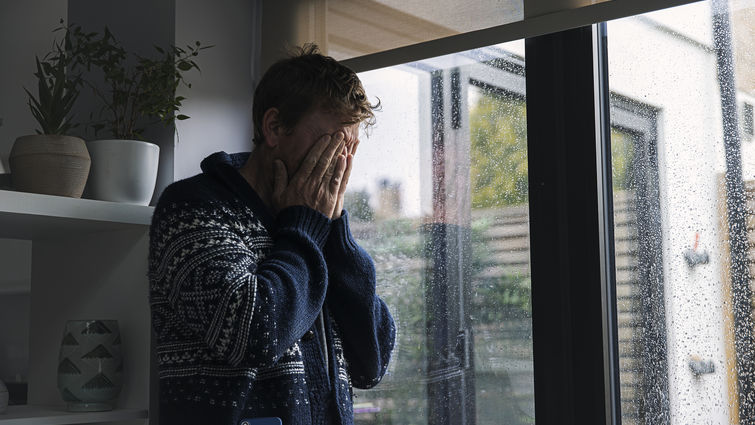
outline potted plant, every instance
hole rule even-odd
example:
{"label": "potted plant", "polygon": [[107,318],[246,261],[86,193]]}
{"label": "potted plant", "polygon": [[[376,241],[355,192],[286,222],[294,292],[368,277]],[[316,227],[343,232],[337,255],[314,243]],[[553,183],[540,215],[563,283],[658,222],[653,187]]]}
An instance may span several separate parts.
{"label": "potted plant", "polygon": [[40,126],[36,135],[23,136],[16,139],[9,157],[12,184],[16,190],[62,196],[81,197],[90,168],[90,158],[85,142],[81,138],[65,135],[69,130],[77,126],[71,120],[71,110],[79,94],[80,77],[71,71],[68,67],[75,69],[71,57],[62,44],[55,42],[54,50],[42,59],[36,58],[36,76],[38,80],[38,93],[37,98],[24,87],[29,99],[29,106],[34,117]]}
{"label": "potted plant", "polygon": [[111,138],[87,142],[93,162],[88,185],[88,194],[97,199],[146,205],[150,203],[156,182],[160,147],[143,139],[142,135],[145,127],[159,123],[170,125],[176,121],[190,118],[178,113],[184,97],[176,96],[176,90],[180,84],[191,87],[184,79],[183,73],[199,68],[194,59],[200,51],[213,46],[203,46],[198,42],[183,49],[175,46],[165,49],[155,46],[156,57],[147,57],[127,52],[106,27],[102,34],[84,32],[78,25],[67,28],[70,39],[69,47],[77,62],[89,68],[99,70],[105,86],[99,86],[87,79],[83,80],[102,104],[101,113],[91,124],[96,136],[102,129],[110,133]]}

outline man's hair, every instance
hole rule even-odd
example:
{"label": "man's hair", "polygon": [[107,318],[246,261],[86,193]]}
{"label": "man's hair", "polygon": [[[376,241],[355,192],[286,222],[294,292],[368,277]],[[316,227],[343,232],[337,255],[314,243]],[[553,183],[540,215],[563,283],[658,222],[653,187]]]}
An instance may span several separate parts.
{"label": "man's hair", "polygon": [[344,124],[364,123],[365,129],[375,123],[374,111],[380,107],[380,101],[373,105],[367,99],[361,82],[354,71],[339,63],[333,57],[321,55],[318,46],[314,44],[307,44],[294,49],[288,58],[277,61],[265,73],[256,88],[253,101],[254,143],[259,145],[264,139],[262,124],[264,113],[271,108],[278,108],[279,118],[287,131],[291,131],[305,114],[316,109],[322,109],[336,114],[344,118]]}

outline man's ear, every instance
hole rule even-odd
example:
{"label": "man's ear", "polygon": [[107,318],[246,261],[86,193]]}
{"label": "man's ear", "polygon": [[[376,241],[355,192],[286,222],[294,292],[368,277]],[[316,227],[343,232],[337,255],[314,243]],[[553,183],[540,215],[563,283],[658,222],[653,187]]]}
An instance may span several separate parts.
{"label": "man's ear", "polygon": [[264,143],[269,147],[273,148],[277,147],[280,137],[285,133],[285,128],[280,119],[280,111],[276,108],[270,108],[263,114],[262,125],[262,130],[264,138]]}

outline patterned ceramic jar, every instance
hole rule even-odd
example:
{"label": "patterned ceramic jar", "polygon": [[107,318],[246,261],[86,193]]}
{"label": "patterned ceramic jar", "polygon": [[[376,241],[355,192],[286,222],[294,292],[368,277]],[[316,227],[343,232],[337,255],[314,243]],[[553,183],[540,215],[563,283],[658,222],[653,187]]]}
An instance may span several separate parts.
{"label": "patterned ceramic jar", "polygon": [[121,351],[121,340],[117,320],[73,320],[66,323],[61,345],[58,368],[58,388],[63,398],[68,404],[68,411],[103,411],[112,410],[122,386],[123,361]]}

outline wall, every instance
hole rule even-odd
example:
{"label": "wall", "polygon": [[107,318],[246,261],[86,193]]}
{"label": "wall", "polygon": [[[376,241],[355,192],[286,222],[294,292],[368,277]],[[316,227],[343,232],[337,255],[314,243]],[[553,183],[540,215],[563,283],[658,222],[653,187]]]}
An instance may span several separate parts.
{"label": "wall", "polygon": [[193,71],[187,75],[187,80],[192,84],[192,88],[180,87],[177,94],[187,98],[181,111],[192,118],[176,123],[175,156],[174,176],[175,180],[191,176],[200,172],[199,164],[203,158],[214,152],[222,150],[229,152],[250,151],[252,144],[252,101],[259,43],[258,31],[261,14],[261,3],[244,0],[226,0],[221,5],[200,0],[176,0],[175,39],[179,47],[199,41],[204,45],[215,45],[212,48],[202,51],[196,60],[201,68],[201,74]]}
{"label": "wall", "polygon": [[29,296],[31,276],[31,241],[0,239],[0,380],[7,382],[25,381],[28,374],[29,336]]}
{"label": "wall", "polygon": [[0,51],[4,52],[0,72],[0,136],[0,158],[7,167],[7,160],[13,143],[17,137],[34,133],[37,126],[27,104],[28,98],[22,87],[25,87],[36,94],[35,61],[35,54],[41,57],[50,51],[55,37],[52,30],[59,26],[59,20],[67,17],[66,1],[48,0],[9,1],[0,1]]}
{"label": "wall", "polygon": [[[0,74],[0,159],[7,168],[10,151],[16,138],[23,135],[34,134],[37,125],[27,105],[28,99],[23,86],[36,94],[35,55],[42,57],[51,50],[55,34],[51,31],[60,25],[58,20],[67,18],[66,2],[55,0],[0,1],[0,51],[4,52]],[[31,261],[31,243],[27,241],[0,239],[0,378],[6,382],[25,381],[28,375],[29,301],[29,289]]]}
{"label": "wall", "polygon": [[[106,25],[126,50],[149,57],[155,53],[154,46],[168,46],[174,43],[174,26],[175,0],[152,1],[148,0],[134,0],[126,2],[91,0],[69,0],[68,5],[69,22],[81,25],[87,31],[102,31]],[[149,128],[143,133],[144,139],[160,146],[160,161],[154,200],[160,194],[163,188],[173,181],[173,128],[157,125]],[[90,91],[83,90],[73,111],[77,116],[88,117],[91,112],[98,113],[101,105]],[[83,134],[80,128],[78,134],[88,140],[110,137],[106,134],[100,134],[98,138],[91,133]]]}

